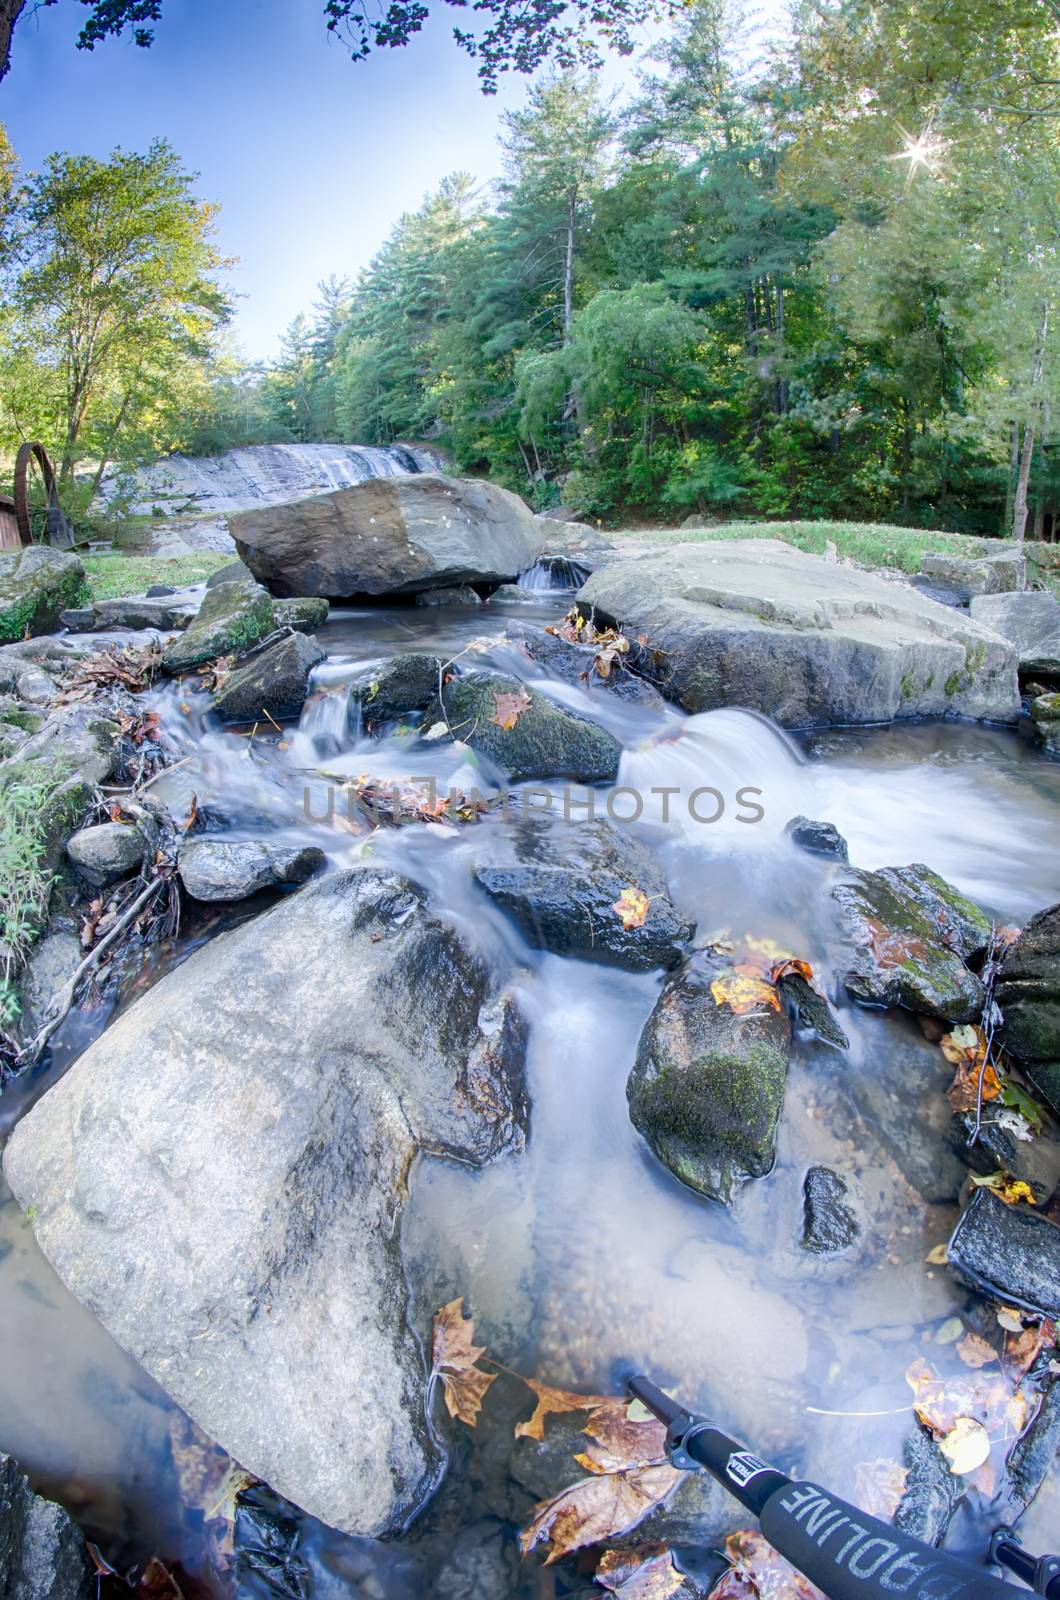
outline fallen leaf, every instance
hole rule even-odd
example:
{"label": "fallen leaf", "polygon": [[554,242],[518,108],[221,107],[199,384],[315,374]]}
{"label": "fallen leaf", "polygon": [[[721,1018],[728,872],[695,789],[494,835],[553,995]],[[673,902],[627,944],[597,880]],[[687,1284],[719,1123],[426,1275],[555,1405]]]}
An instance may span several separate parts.
{"label": "fallen leaf", "polygon": [[110,1564],[102,1554],[98,1546],[91,1541],[85,1540],[86,1551],[93,1565],[95,1576],[100,1577],[119,1576],[118,1570]]}
{"label": "fallen leaf", "polygon": [[955,1344],[955,1352],[965,1364],[974,1369],[979,1369],[999,1360],[998,1354],[985,1339],[974,1332],[969,1332]]}
{"label": "fallen leaf", "polygon": [[988,1043],[985,1033],[980,1029],[966,1024],[943,1036],[939,1044],[945,1059],[956,1068],[954,1079],[947,1091],[947,1098],[954,1112],[975,1112],[983,1104],[997,1100],[1002,1092],[1002,1085],[992,1062],[987,1059]]}
{"label": "fallen leaf", "polygon": [[924,1259],[927,1264],[935,1265],[939,1266],[946,1265],[948,1261],[948,1248],[946,1242],[933,1247]]}
{"label": "fallen leaf", "polygon": [[1005,1306],[999,1306],[996,1313],[998,1323],[1007,1330],[1016,1333],[1022,1333],[1024,1324],[1022,1316],[1019,1310]]}
{"label": "fallen leaf", "polygon": [[623,1471],[629,1468],[655,1464],[666,1458],[666,1426],[650,1415],[646,1422],[630,1416],[630,1403],[625,1399],[608,1399],[592,1410],[583,1432],[593,1441],[586,1451],[574,1458],[587,1470],[594,1473]]}
{"label": "fallen leaf", "polygon": [[515,1438],[527,1437],[543,1442],[546,1417],[553,1414],[566,1414],[578,1411],[589,1411],[608,1403],[607,1397],[587,1396],[552,1387],[531,1379],[523,1380],[535,1395],[537,1403],[533,1414],[529,1420],[516,1425],[514,1434]]}
{"label": "fallen leaf", "polygon": [[858,1463],[854,1469],[853,1501],[864,1512],[887,1521],[891,1520],[904,1494],[909,1471],[891,1458],[876,1458],[875,1460]]}
{"label": "fallen leaf", "polygon": [[930,958],[930,952],[923,940],[888,929],[882,922],[871,916],[865,919],[865,932],[859,942],[869,946],[876,964],[882,969],[889,969],[912,962],[926,965]]}
{"label": "fallen leaf", "polygon": [[514,729],[521,715],[531,708],[532,702],[531,697],[524,687],[519,690],[505,693],[495,693],[493,697],[495,701],[495,713],[491,721],[505,731]]}
{"label": "fallen leaf", "polygon": [[615,1473],[602,1472],[585,1477],[535,1507],[530,1522],[519,1538],[524,1556],[541,1543],[549,1544],[546,1566],[587,1545],[604,1542],[631,1530],[670,1495],[684,1475],[666,1462]]}
{"label": "fallen leaf", "polygon": [[938,1441],[951,1433],[960,1417],[978,1420],[993,1439],[1019,1434],[1026,1419],[1027,1403],[1022,1391],[1014,1387],[1002,1372],[961,1373],[946,1378],[938,1375],[919,1357],[909,1368],[905,1376],[914,1393],[914,1412]]}
{"label": "fallen leaf", "polygon": [[632,1550],[607,1550],[601,1558],[594,1575],[596,1583],[625,1600],[668,1600],[684,1583],[684,1575],[674,1566],[671,1551],[667,1546],[651,1545]]}
{"label": "fallen leaf", "polygon": [[[1031,1368],[1043,1348],[1055,1344],[1056,1336],[1056,1325],[1048,1319],[1043,1319],[1040,1323],[1015,1331],[1009,1330],[1006,1335],[1003,1363],[1005,1369],[1017,1382]],[[998,1321],[1002,1320],[999,1312]]]}
{"label": "fallen leaf", "polygon": [[770,970],[770,979],[774,984],[779,982],[783,977],[796,975],[801,976],[813,986],[813,970],[810,964],[797,958],[788,957],[775,963]]}
{"label": "fallen leaf", "polygon": [[185,1600],[183,1591],[172,1574],[159,1558],[153,1557],[141,1577],[137,1591],[138,1600]]}
{"label": "fallen leaf", "polygon": [[211,1540],[218,1557],[225,1558],[233,1552],[236,1497],[258,1481],[223,1451],[184,1413],[175,1411],[171,1414],[169,1427],[171,1454],[178,1481],[180,1500],[187,1509],[201,1514],[210,1529]]}
{"label": "fallen leaf", "polygon": [[446,1304],[434,1315],[431,1378],[438,1377],[442,1382],[449,1414],[474,1428],[485,1395],[496,1376],[475,1365],[486,1349],[472,1345],[474,1326],[473,1320],[462,1315],[462,1297]]}
{"label": "fallen leaf", "polygon": [[710,1592],[709,1600],[825,1600],[820,1591],[777,1552],[760,1533],[750,1530],[742,1530],[726,1538],[725,1553],[732,1564],[729,1571],[723,1574]]}
{"label": "fallen leaf", "polygon": [[197,795],[193,793],[188,811],[179,826],[179,831],[183,834],[187,834],[194,826],[198,819],[199,809]]}
{"label": "fallen leaf", "polygon": [[949,1463],[950,1470],[954,1475],[965,1476],[974,1472],[988,1460],[990,1452],[990,1437],[982,1423],[968,1416],[960,1416],[956,1421],[952,1429],[938,1441],[938,1447]]}
{"label": "fallen leaf", "polygon": [[768,1006],[779,1012],[781,1008],[781,998],[775,987],[765,979],[743,975],[735,971],[722,974],[711,983],[711,994],[719,1007],[727,1004],[736,1015],[745,1015],[764,1006]]}
{"label": "fallen leaf", "polygon": [[1002,1170],[984,1177],[973,1173],[969,1175],[974,1186],[988,1188],[1008,1205],[1016,1205],[1022,1202],[1032,1205],[1036,1204],[1034,1193],[1029,1184],[1022,1180],[1017,1179]]}
{"label": "fallen leaf", "polygon": [[640,889],[634,886],[624,888],[619,898],[611,907],[621,919],[625,931],[631,931],[644,926],[648,915],[650,900]]}

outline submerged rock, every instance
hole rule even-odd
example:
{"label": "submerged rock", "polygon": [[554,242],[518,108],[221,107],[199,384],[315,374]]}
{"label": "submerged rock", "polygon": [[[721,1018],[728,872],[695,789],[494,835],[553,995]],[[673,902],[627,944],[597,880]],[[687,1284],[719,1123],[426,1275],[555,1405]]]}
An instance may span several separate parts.
{"label": "submerged rock", "polygon": [[785,1015],[768,1008],[741,1016],[713,1000],[708,977],[686,973],[666,986],[643,1032],[626,1090],[631,1119],[658,1158],[684,1183],[713,1199],[729,1204],[737,1188],[749,1179],[766,1176],[774,1164],[776,1135],[786,1083],[790,1029]]}
{"label": "submerged rock", "polygon": [[59,1505],[34,1493],[12,1459],[0,1453],[0,1594],[7,1600],[96,1600],[98,1581],[83,1538],[68,1515]]}
{"label": "submerged rock", "polygon": [[245,651],[274,630],[275,620],[272,602],[268,592],[258,584],[244,580],[224,583],[208,590],[197,615],[185,633],[166,648],[163,663],[166,671],[174,675],[194,668],[222,656]]}
{"label": "submerged rock", "polygon": [[416,595],[415,604],[420,607],[465,606],[475,607],[483,604],[482,598],[475,589],[468,584],[424,591]]}
{"label": "submerged rock", "polygon": [[124,1012],[16,1126],[3,1157],[7,1181],[30,1216],[41,1247],[69,1288],[203,1429],[248,1470],[303,1509],[344,1531],[374,1537],[401,1529],[435,1488],[441,1468],[440,1445],[425,1419],[423,1329],[413,1327],[399,1244],[411,1164],[422,1150],[475,1165],[521,1143],[525,1126],[524,1025],[510,1000],[495,988],[486,964],[411,883],[391,871],[366,869],[328,876],[197,951]]}
{"label": "submerged rock", "polygon": [[856,1214],[845,1202],[849,1187],[841,1176],[828,1167],[814,1166],[806,1172],[803,1187],[803,1222],[802,1249],[815,1254],[835,1254],[851,1246],[860,1236],[861,1229]]}
{"label": "submerged rock", "polygon": [[665,709],[663,697],[651,684],[633,674],[619,659],[606,678],[601,676],[594,665],[598,651],[592,646],[575,645],[547,631],[545,627],[521,621],[513,621],[506,629],[506,638],[521,649],[549,675],[578,687],[611,694],[620,699],[659,709]]}
{"label": "submerged rock", "polygon": [[274,601],[274,613],[277,625],[291,627],[297,631],[310,634],[327,622],[330,609],[328,601],[320,597],[296,597]]}
{"label": "submerged rock", "polygon": [[[532,820],[488,830],[489,861],[475,866],[475,881],[514,919],[531,946],[580,959],[595,960],[636,970],[677,966],[695,927],[676,913],[661,874],[649,850],[604,818],[573,824]],[[650,899],[644,925],[627,929],[614,906],[625,889],[634,887]]]}
{"label": "submerged rock", "polygon": [[957,715],[1012,723],[1019,711],[1015,650],[995,634],[964,615],[925,599],[909,586],[797,551],[777,540],[749,540],[686,545],[613,563],[595,573],[579,592],[579,602],[621,625],[628,636],[647,636],[643,659],[663,693],[692,713],[731,705],[756,710],[789,727],[884,722],[900,717]]}
{"label": "submerged rock", "polygon": [[800,815],[793,818],[786,824],[784,832],[797,847],[809,853],[834,858],[844,862],[848,860],[848,844],[833,823],[813,820]]}
{"label": "submerged rock", "polygon": [[1035,915],[1008,949],[995,993],[1003,1015],[1001,1038],[1004,1045],[1020,1063],[1031,1082],[1060,1116],[1060,904]]}
{"label": "submerged rock", "polygon": [[397,720],[408,714],[424,710],[437,697],[441,680],[443,663],[437,656],[406,651],[392,657],[381,667],[374,670],[357,688],[364,719],[370,723],[384,723]]}
{"label": "submerged rock", "polygon": [[272,843],[259,840],[230,840],[207,836],[186,840],[181,846],[178,859],[179,875],[186,890],[195,899],[208,902],[225,902],[243,899],[263,889],[302,884],[325,864],[326,856],[318,847]]}
{"label": "submerged rock", "polygon": [[970,610],[973,619],[994,630],[1017,649],[1020,674],[1060,681],[1060,601],[1052,590],[992,595],[973,599]]}
{"label": "submerged rock", "polygon": [[278,595],[318,595],[331,599],[408,594],[472,583],[491,584],[511,579],[531,565],[545,544],[547,531],[519,497],[489,482],[428,473],[372,479],[352,487],[282,505],[266,506],[238,513],[229,520],[239,554],[257,578]]}
{"label": "submerged rock", "polygon": [[960,1500],[967,1492],[965,1480],[954,1474],[938,1446],[925,1430],[917,1426],[907,1439],[903,1452],[904,1464],[908,1472],[905,1490],[893,1519],[896,1527],[932,1546],[941,1544]]}
{"label": "submerged rock", "polygon": [[93,887],[101,888],[140,869],[146,848],[143,835],[136,826],[114,822],[108,822],[80,829],[67,841],[67,855],[82,877]]}
{"label": "submerged rock", "polygon": [[985,996],[979,979],[965,963],[988,946],[991,935],[991,921],[966,897],[922,864],[869,872],[852,869],[850,880],[832,888],[855,952],[844,980],[848,994],[864,1004],[905,1008],[921,1015],[957,1022],[971,1021],[981,1013]]}
{"label": "submerged rock", "polygon": [[302,633],[291,634],[268,646],[228,674],[212,698],[211,709],[223,722],[283,721],[297,719],[307,698],[310,673],[327,654],[314,638]]}
{"label": "submerged rock", "polygon": [[[451,734],[496,764],[515,782],[537,779],[564,778],[590,785],[615,781],[623,748],[606,729],[557,705],[514,678],[495,673],[475,672],[453,678],[443,689],[437,718],[429,711],[428,720],[447,720]],[[525,695],[530,703],[510,728],[499,725],[498,696]]]}
{"label": "submerged rock", "polygon": [[76,608],[87,602],[89,595],[83,564],[77,556],[45,545],[31,545],[16,551],[0,551],[0,643],[48,633],[58,627],[61,613],[68,608]]}
{"label": "submerged rock", "polygon": [[1060,1316],[1060,1228],[1031,1206],[1007,1204],[983,1186],[979,1186],[960,1220],[947,1247],[949,1265],[960,1279],[979,1292],[996,1299],[1053,1317]]}

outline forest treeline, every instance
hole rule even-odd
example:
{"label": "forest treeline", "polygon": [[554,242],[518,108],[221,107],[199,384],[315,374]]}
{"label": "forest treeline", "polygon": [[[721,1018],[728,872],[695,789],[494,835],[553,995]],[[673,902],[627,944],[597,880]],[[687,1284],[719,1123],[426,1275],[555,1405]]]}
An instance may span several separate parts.
{"label": "forest treeline", "polygon": [[[276,364],[248,369],[227,349],[224,268],[211,243],[213,216],[168,146],[103,164],[61,157],[27,186],[6,158],[5,291],[0,317],[4,445],[28,431],[56,445],[68,481],[174,448],[203,453],[252,442],[438,440],[461,470],[486,473],[542,506],[560,502],[595,514],[831,516],[1030,535],[1060,503],[1060,303],[1060,9],[1049,1],[797,0],[785,44],[757,58],[748,22],[728,0],[695,0],[624,103],[608,102],[594,77],[562,74],[531,85],[524,108],[502,118],[503,179],[490,187],[457,173],[399,223],[365,272],[322,282],[317,304],[290,326]],[[101,217],[113,220],[114,239],[98,246]],[[80,253],[71,247],[71,214],[84,234]]]}

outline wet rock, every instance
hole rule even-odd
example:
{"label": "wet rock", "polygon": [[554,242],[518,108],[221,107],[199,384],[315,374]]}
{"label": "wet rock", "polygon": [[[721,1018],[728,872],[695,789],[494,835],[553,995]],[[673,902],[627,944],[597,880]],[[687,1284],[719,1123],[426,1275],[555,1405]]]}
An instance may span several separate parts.
{"label": "wet rock", "polygon": [[31,545],[16,551],[0,551],[0,642],[21,640],[27,637],[51,632],[58,626],[61,613],[66,609],[79,607],[89,599],[84,567],[78,556],[44,545]]}
{"label": "wet rock", "polygon": [[25,1042],[33,1038],[41,1026],[50,1001],[67,983],[80,964],[85,953],[75,933],[59,930],[44,937],[30,955],[19,985],[19,998],[21,1009],[18,1021],[19,1036]]}
{"label": "wet rock", "polygon": [[1047,1381],[1034,1417],[1011,1450],[1006,1464],[1007,1484],[1010,1505],[1020,1512],[1032,1503],[1051,1471],[1060,1450],[1060,1382],[1055,1377]]}
{"label": "wet rock", "polygon": [[[343,1531],[374,1537],[402,1528],[438,1484],[441,1452],[424,1416],[423,1328],[412,1327],[399,1239],[409,1171],[420,1151],[476,1165],[521,1142],[525,1126],[524,1025],[481,958],[410,882],[391,872],[370,868],[325,877],[197,951],[125,1011],[18,1123],[3,1154],[5,1175],[59,1276],[204,1430],[245,1467],[295,1504]],[[114,1138],[118,1126],[135,1127],[135,1140]]]}
{"label": "wet rock", "polygon": [[941,1544],[959,1502],[967,1491],[964,1480],[951,1472],[948,1462],[926,1431],[918,1427],[907,1439],[903,1455],[908,1476],[904,1493],[893,1520],[896,1527],[930,1545]]}
{"label": "wet rock", "polygon": [[221,656],[242,653],[274,630],[275,620],[272,601],[267,591],[256,583],[245,581],[226,582],[208,590],[196,617],[184,634],[167,647],[164,657],[165,670],[175,675],[204,664]]}
{"label": "wet rock", "polygon": [[956,1022],[971,1021],[981,1013],[985,998],[982,984],[965,963],[990,943],[991,921],[969,900],[923,864],[868,872],[852,869],[850,880],[832,888],[854,951],[844,982],[848,993],[863,1004],[905,1008],[919,1014]]}
{"label": "wet rock", "polygon": [[[677,966],[695,928],[675,912],[665,883],[651,854],[627,833],[603,818],[571,825],[532,820],[488,830],[489,860],[474,867],[475,881],[515,920],[531,946],[580,959],[595,960],[635,970]],[[625,889],[634,886],[651,899],[644,926],[627,930],[613,907]]]}
{"label": "wet rock", "polygon": [[848,858],[848,844],[833,823],[812,820],[800,815],[791,819],[786,825],[784,832],[797,847],[809,853],[831,857],[846,862]]}
{"label": "wet rock", "polygon": [[1008,1205],[981,1185],[964,1212],[948,1245],[948,1263],[958,1277],[977,1291],[1008,1304],[1021,1306],[1056,1318],[1060,1313],[1060,1228],[1035,1209],[1025,1205]]}
{"label": "wet rock", "polygon": [[298,718],[305,703],[311,671],[327,654],[313,637],[295,632],[266,647],[229,673],[212,698],[211,711],[224,722],[249,722],[272,719],[279,722]]}
{"label": "wet rock", "polygon": [[776,1135],[786,1082],[790,1028],[785,1016],[770,1009],[739,1016],[711,996],[708,977],[687,973],[667,985],[643,1031],[626,1089],[631,1119],[658,1158],[684,1183],[713,1199],[729,1204],[737,1188],[749,1179],[765,1176],[774,1164]]}
{"label": "wet rock", "polygon": [[426,607],[460,606],[471,607],[479,606],[483,603],[482,598],[471,585],[461,585],[423,591],[417,594],[415,602],[417,606]]}
{"label": "wet rock", "polygon": [[208,902],[239,901],[263,889],[302,884],[325,864],[325,854],[317,847],[275,844],[256,840],[234,840],[205,836],[188,839],[181,846],[178,859],[178,871],[185,889],[195,899]]}
{"label": "wet rock", "polygon": [[[617,775],[622,746],[606,729],[558,706],[512,677],[486,672],[475,672],[453,678],[441,691],[445,718],[452,734],[501,768],[515,782],[537,779],[564,778],[587,784],[612,782]],[[519,714],[514,727],[501,728],[497,720],[497,696],[525,693],[529,696],[530,706]],[[442,709],[427,712],[429,721],[443,719]]]}
{"label": "wet rock", "polygon": [[293,628],[297,631],[310,634],[327,622],[330,608],[326,600],[319,597],[297,597],[273,602],[276,624]]}
{"label": "wet rock", "polygon": [[432,1592],[436,1600],[503,1600],[520,1592],[520,1559],[518,1547],[510,1529],[498,1521],[489,1519],[459,1529],[446,1553],[436,1574]]}
{"label": "wet rock", "polygon": [[80,829],[66,843],[67,856],[82,877],[93,887],[102,888],[140,869],[145,851],[144,837],[137,827],[116,822],[108,822]]}
{"label": "wet rock", "polygon": [[1031,702],[1030,715],[1038,738],[1049,754],[1060,754],[1060,693],[1050,692],[1038,696]]}
{"label": "wet rock", "polygon": [[405,715],[423,710],[437,698],[443,663],[438,657],[427,654],[408,652],[393,656],[381,667],[374,670],[357,688],[364,719],[371,724],[400,720]]}
{"label": "wet rock", "polygon": [[683,545],[614,562],[595,572],[579,592],[578,601],[618,624],[631,637],[647,635],[646,664],[665,695],[693,713],[729,705],[758,710],[785,726],[873,723],[901,717],[954,715],[1012,722],[1019,713],[1015,650],[995,634],[964,615],[929,601],[904,584],[806,554],[771,539]]}
{"label": "wet rock", "polygon": [[814,1166],[807,1171],[803,1186],[804,1222],[801,1248],[815,1254],[835,1254],[851,1246],[860,1237],[861,1229],[856,1214],[845,1202],[849,1187],[839,1174],[824,1166]]}
{"label": "wet rock", "polygon": [[[300,1552],[303,1532],[301,1520],[291,1507],[265,1485],[255,1485],[236,1498],[233,1538],[234,1567],[240,1595],[244,1592],[243,1584],[254,1585],[259,1579],[268,1594],[283,1600],[310,1600],[313,1590],[311,1566]],[[260,1592],[255,1585],[245,1592],[255,1594]]]}
{"label": "wet rock", "polygon": [[58,687],[56,679],[34,662],[27,662],[15,668],[13,676],[13,685],[15,696],[24,705],[42,708],[48,706],[58,693]]}
{"label": "wet rock", "polygon": [[921,573],[932,582],[959,592],[965,598],[971,596],[974,606],[978,597],[1004,594],[1024,589],[1026,582],[1026,557],[1022,546],[1012,543],[1005,544],[998,542],[996,548],[981,556],[969,558],[942,553],[925,553],[921,559]]}
{"label": "wet rock", "polygon": [[1060,683],[1060,601],[1052,590],[992,595],[973,598],[970,609],[973,619],[992,629],[1017,649],[1020,673]]}
{"label": "wet rock", "polygon": [[549,675],[578,687],[611,694],[618,698],[662,710],[666,707],[663,698],[652,685],[635,675],[619,659],[605,679],[593,667],[597,653],[593,647],[574,645],[546,631],[545,627],[515,620],[506,629],[506,638],[521,649]]}
{"label": "wet rock", "polygon": [[519,496],[488,482],[427,473],[371,479],[352,487],[291,503],[240,512],[229,520],[239,554],[258,579],[277,595],[320,595],[332,599],[366,595],[407,594],[472,583],[489,584],[509,580],[534,563],[548,534]]}
{"label": "wet rock", "polygon": [[795,1028],[839,1049],[847,1049],[849,1045],[848,1037],[836,1018],[825,998],[799,973],[788,973],[778,979],[778,987],[790,1004]]}
{"label": "wet rock", "polygon": [[1003,1015],[1001,1038],[1004,1045],[1021,1064],[1029,1080],[1060,1115],[1060,904],[1035,915],[1007,951],[995,994]]}
{"label": "wet rock", "polygon": [[136,596],[97,601],[93,607],[93,626],[94,631],[154,629],[167,632],[185,630],[193,620],[199,607],[198,599]]}
{"label": "wet rock", "polygon": [[11,1458],[0,1453],[0,1594],[7,1600],[96,1600],[98,1584],[83,1538],[64,1509],[53,1502],[35,1494]]}
{"label": "wet rock", "polygon": [[59,619],[61,626],[74,633],[89,632],[95,628],[95,613],[94,606],[88,605],[62,610]]}

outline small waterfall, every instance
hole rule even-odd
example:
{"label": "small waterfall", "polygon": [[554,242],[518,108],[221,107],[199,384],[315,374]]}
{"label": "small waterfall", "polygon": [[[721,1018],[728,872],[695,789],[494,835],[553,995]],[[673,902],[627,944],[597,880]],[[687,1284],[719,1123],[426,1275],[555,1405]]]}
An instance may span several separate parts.
{"label": "small waterfall", "polygon": [[518,586],[533,594],[572,593],[581,587],[590,575],[590,569],[564,557],[543,556],[529,569],[518,577]]}
{"label": "small waterfall", "polygon": [[400,444],[384,447],[331,444],[277,444],[238,448],[214,457],[171,456],[126,476],[114,473],[104,478],[100,492],[104,502],[131,489],[133,513],[148,515],[188,512],[222,516],[265,504],[289,502],[356,485],[368,479],[442,470],[440,461],[431,451]]}

